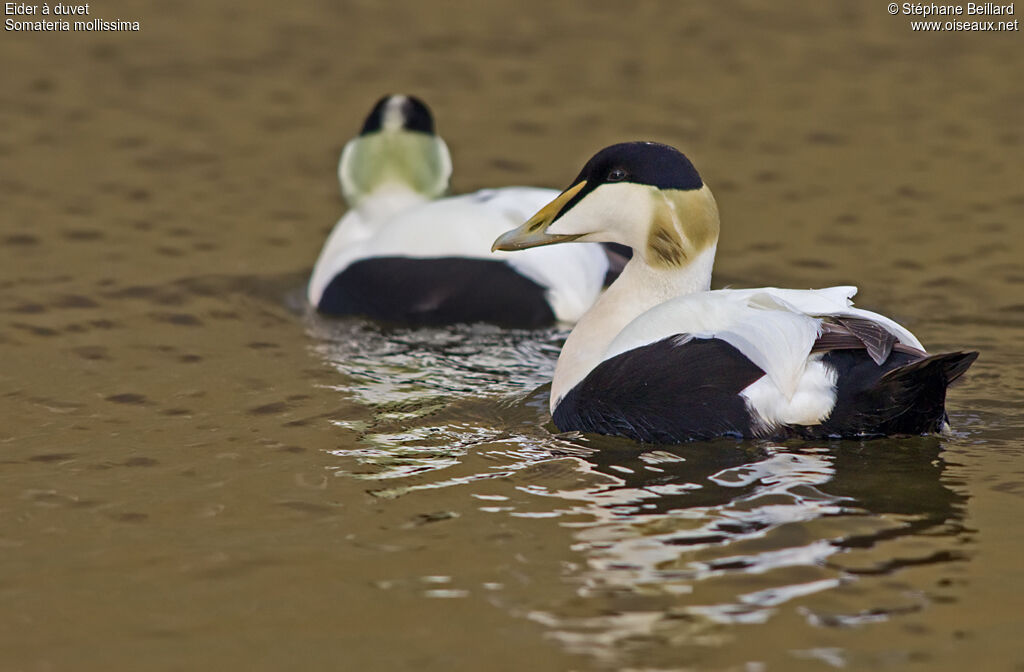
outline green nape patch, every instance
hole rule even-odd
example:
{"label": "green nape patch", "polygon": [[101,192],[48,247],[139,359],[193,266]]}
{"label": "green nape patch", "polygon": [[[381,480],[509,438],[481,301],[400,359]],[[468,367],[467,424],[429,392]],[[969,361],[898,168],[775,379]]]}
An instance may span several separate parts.
{"label": "green nape patch", "polygon": [[719,224],[717,207],[709,189],[705,186],[698,190],[662,190],[657,193],[661,198],[656,198],[650,231],[647,240],[647,260],[650,265],[658,267],[680,267],[718,240]]}
{"label": "green nape patch", "polygon": [[377,133],[357,138],[343,158],[343,171],[351,187],[358,194],[367,194],[383,184],[394,183],[406,185],[417,192],[429,197],[439,196],[447,187],[449,166],[446,154],[441,148],[436,137],[420,133],[399,131]]}
{"label": "green nape patch", "polygon": [[687,258],[682,241],[676,230],[671,212],[667,204],[661,204],[658,208],[658,212],[653,220],[647,241],[648,263],[655,266],[681,266]]}

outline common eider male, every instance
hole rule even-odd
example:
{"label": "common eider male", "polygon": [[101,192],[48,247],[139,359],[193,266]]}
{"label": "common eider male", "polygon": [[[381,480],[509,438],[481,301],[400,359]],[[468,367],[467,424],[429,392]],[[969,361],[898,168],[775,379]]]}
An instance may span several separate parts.
{"label": "common eider male", "polygon": [[489,189],[443,199],[453,169],[447,144],[436,134],[432,113],[419,98],[394,94],[378,101],[366,119],[359,135],[344,146],[338,170],[342,193],[350,208],[331,232],[315,265],[307,288],[308,301],[321,313],[333,315],[361,315],[385,321],[416,325],[437,325],[464,322],[487,322],[510,327],[534,328],[560,322],[573,323],[593,304],[609,277],[620,271],[625,259],[599,245],[536,250],[525,256],[491,251],[491,243],[496,235],[519,223],[559,193],[555,190],[527,187]]}
{"label": "common eider male", "polygon": [[663,144],[634,142],[610,146],[591,157],[571,186],[520,227],[497,238],[494,249],[515,250],[571,241],[612,242],[632,247],[633,256],[618,278],[580,320],[564,344],[556,366],[549,404],[558,429],[626,436],[639,441],[670,443],[724,436],[780,439],[789,437],[838,438],[939,432],[948,426],[944,405],[947,386],[962,375],[977,357],[976,351],[928,354],[913,333],[884,316],[852,307],[853,286],[808,290],[768,288],[708,291],[719,232],[719,214],[712,194],[686,156]]}

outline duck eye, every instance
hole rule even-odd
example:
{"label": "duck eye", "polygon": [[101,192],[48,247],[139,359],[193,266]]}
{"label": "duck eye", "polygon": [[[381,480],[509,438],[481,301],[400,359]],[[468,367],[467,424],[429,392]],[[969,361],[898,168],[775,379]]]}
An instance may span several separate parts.
{"label": "duck eye", "polygon": [[607,180],[613,182],[621,181],[627,179],[627,173],[624,169],[620,168],[614,168],[608,173]]}

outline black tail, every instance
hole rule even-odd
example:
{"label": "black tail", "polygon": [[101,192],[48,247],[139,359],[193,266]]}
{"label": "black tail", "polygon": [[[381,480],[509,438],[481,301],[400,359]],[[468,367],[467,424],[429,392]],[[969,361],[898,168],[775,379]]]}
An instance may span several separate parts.
{"label": "black tail", "polygon": [[814,433],[830,436],[872,436],[902,434],[923,434],[941,431],[946,424],[945,400],[947,387],[961,376],[977,358],[978,352],[957,352],[929,355],[917,360],[899,363],[898,359],[910,356],[893,353],[887,362],[892,368],[886,371],[876,366],[872,375],[867,362],[852,362],[854,354],[838,351],[828,355],[835,358],[839,375],[837,402],[832,414]]}
{"label": "black tail", "polygon": [[937,377],[942,381],[943,387],[947,387],[963,375],[980,354],[976,351],[957,352],[929,355],[917,361],[896,368],[885,373],[881,378],[880,382],[884,384],[889,381],[911,380]]}
{"label": "black tail", "polygon": [[954,352],[926,356],[924,358],[888,371],[880,379],[876,389],[888,403],[890,413],[886,413],[886,424],[879,433],[886,434],[919,434],[941,431],[947,422],[945,408],[946,388],[965,372],[978,356],[978,352]]}

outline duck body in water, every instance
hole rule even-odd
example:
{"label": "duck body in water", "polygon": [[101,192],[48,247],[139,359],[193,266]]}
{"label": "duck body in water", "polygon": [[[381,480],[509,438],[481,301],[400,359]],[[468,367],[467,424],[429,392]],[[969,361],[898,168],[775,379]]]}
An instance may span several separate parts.
{"label": "duck body in water", "polygon": [[549,406],[558,429],[626,436],[644,442],[673,443],[724,436],[771,439],[863,437],[940,432],[948,428],[945,406],[946,389],[976,360],[977,352],[930,354],[910,331],[883,315],[852,307],[855,286],[802,290],[773,288],[709,290],[719,231],[718,209],[712,194],[688,158],[671,146],[638,142],[613,145],[593,156],[570,186],[523,225],[498,237],[494,249],[517,250],[567,242],[605,242],[629,246],[634,254],[618,278],[579,321],[563,346],[555,371]]}
{"label": "duck body in water", "polygon": [[307,289],[308,302],[324,315],[361,315],[379,320],[410,325],[440,325],[464,322],[486,322],[511,327],[531,328],[576,321],[593,304],[608,279],[615,276],[626,260],[599,244],[532,250],[527,256],[491,251],[493,237],[522,221],[559,193],[555,190],[530,187],[505,187],[443,198],[453,168],[446,143],[436,134],[433,116],[425,104],[412,96],[394,95],[380,99],[366,119],[359,135],[345,146],[338,167],[342,193],[350,208],[331,232],[314,267]]}

